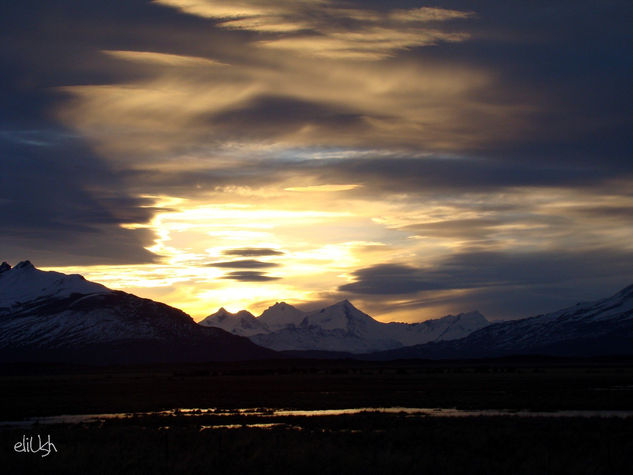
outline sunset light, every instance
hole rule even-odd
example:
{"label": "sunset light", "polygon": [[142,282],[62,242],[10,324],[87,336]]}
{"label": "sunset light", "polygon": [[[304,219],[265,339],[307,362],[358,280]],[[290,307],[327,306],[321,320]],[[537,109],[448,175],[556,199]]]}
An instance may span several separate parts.
{"label": "sunset light", "polygon": [[2,473],[280,475],[631,474],[633,423],[633,4],[631,0],[466,1],[454,0],[19,0],[3,2],[0,14],[0,313],[0,454]]}
{"label": "sunset light", "polygon": [[[595,65],[570,59],[578,70],[556,73],[557,55],[576,54],[578,48],[550,37],[550,29],[530,30],[514,16],[508,29],[496,9],[470,4],[427,5],[416,3],[239,0],[157,0],[144,3],[147,18],[116,42],[97,37],[79,43],[85,46],[43,88],[56,99],[47,101],[40,124],[3,132],[1,137],[33,162],[23,228],[8,232],[3,250],[11,261],[29,257],[47,270],[82,273],[86,278],[182,308],[198,321],[221,307],[258,313],[280,300],[310,308],[348,298],[380,320],[414,322],[477,309],[493,319],[515,318],[573,303],[578,288],[597,298],[604,290],[626,284],[633,257],[628,136],[619,118],[629,115],[618,96],[625,97],[628,86],[606,79]],[[587,58],[598,64],[609,52]],[[37,244],[42,235],[52,236],[44,245]],[[536,9],[535,25],[546,14]],[[53,197],[43,195],[44,189],[55,189]],[[547,283],[537,276],[557,276]],[[585,84],[596,84],[587,95]]]}

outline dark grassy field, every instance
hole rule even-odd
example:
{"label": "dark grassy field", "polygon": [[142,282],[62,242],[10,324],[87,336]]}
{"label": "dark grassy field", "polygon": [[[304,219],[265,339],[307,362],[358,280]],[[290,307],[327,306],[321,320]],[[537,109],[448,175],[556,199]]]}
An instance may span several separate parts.
{"label": "dark grassy field", "polygon": [[[633,419],[601,418],[526,418],[512,417],[430,418],[373,413],[341,416],[299,417],[220,416],[211,414],[137,417],[91,423],[0,428],[0,472],[5,473],[439,473],[630,473],[633,455]],[[472,362],[408,362],[374,363],[347,361],[289,361],[138,367],[4,366],[0,376],[0,419],[6,421],[35,416],[157,410],[179,408],[235,408],[258,407],[306,409],[391,406],[478,409],[581,410],[633,410],[633,366],[629,360],[505,360]],[[14,453],[13,446],[24,435],[49,435],[59,451],[43,459],[37,454]],[[243,425],[263,422],[281,424],[270,428],[256,428]],[[240,428],[208,428],[204,426],[234,424]]]}
{"label": "dark grassy field", "polygon": [[527,361],[499,360],[476,362],[406,362],[374,363],[351,361],[294,361],[207,364],[175,366],[119,367],[9,366],[0,369],[0,420],[12,420],[32,416],[105,412],[138,411],[199,407],[239,408],[245,407],[334,408],[376,406],[439,407],[548,410],[567,409],[633,409],[633,361],[571,361],[567,360]]}
{"label": "dark grassy field", "polygon": [[58,451],[43,459],[37,454],[15,454],[10,449],[25,431],[21,429],[6,429],[0,432],[3,473],[96,473],[103,474],[126,473],[231,473],[386,474],[390,473],[471,474],[507,473],[518,474],[617,474],[630,473],[633,444],[633,425],[629,420],[611,419],[524,419],[507,417],[495,418],[411,418],[395,415],[369,414],[328,418],[299,418],[293,422],[293,427],[218,429],[201,430],[198,420],[190,418],[169,418],[169,424],[150,418],[68,426],[33,427],[28,433],[50,435]]}

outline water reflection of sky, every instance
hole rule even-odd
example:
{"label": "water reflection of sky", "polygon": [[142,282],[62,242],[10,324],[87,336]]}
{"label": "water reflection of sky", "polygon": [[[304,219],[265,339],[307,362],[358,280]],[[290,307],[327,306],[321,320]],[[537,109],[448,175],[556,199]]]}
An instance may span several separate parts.
{"label": "water reflection of sky", "polygon": [[[521,417],[568,418],[606,418],[610,417],[623,418],[633,418],[633,410],[574,410],[540,411],[500,409],[489,409],[467,410],[452,408],[417,408],[395,407],[363,407],[358,408],[303,410],[288,409],[256,408],[221,409],[215,408],[179,408],[161,411],[63,415],[30,418],[22,421],[1,421],[0,426],[30,426],[36,424],[72,424],[89,423],[117,419],[129,419],[149,416],[169,418],[174,417],[184,417],[228,416],[248,418],[255,416],[262,419],[343,416],[365,414],[389,414],[407,417],[455,418],[474,417]],[[301,427],[284,422],[263,422],[255,423],[249,420],[241,423],[225,424],[209,424],[201,425],[201,430],[225,428],[270,428],[284,426],[292,428]]]}

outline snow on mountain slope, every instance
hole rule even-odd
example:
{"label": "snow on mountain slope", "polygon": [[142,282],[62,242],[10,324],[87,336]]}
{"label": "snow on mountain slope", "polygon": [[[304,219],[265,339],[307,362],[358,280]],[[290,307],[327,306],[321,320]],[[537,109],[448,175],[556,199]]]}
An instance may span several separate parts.
{"label": "snow on mountain slope", "polygon": [[351,332],[359,336],[371,336],[376,331],[380,331],[383,325],[355,307],[348,300],[344,300],[335,304],[307,314],[300,325],[304,327],[316,326],[326,330],[332,330],[339,329]]}
{"label": "snow on mountain slope", "polygon": [[522,351],[526,349],[549,346],[572,340],[589,339],[616,333],[622,336],[627,335],[633,337],[633,286],[629,286],[611,297],[592,302],[586,302],[551,313],[515,321],[510,321],[490,326],[485,334],[486,338],[494,341],[494,348],[499,350]]}
{"label": "snow on mountain slope", "polygon": [[261,322],[265,323],[270,330],[274,331],[282,329],[288,326],[299,326],[305,315],[305,313],[290,305],[284,302],[278,302],[267,309],[258,317]]}
{"label": "snow on mountain slope", "polygon": [[401,342],[403,346],[407,346],[425,343],[432,341],[439,341],[459,339],[490,324],[481,313],[476,311],[468,313],[463,313],[456,316],[450,315],[438,319],[428,320],[423,322],[410,324],[402,323],[389,323],[391,334]]}
{"label": "snow on mountain slope", "polygon": [[76,274],[70,275],[54,272],[47,272],[36,269],[29,261],[22,261],[12,268],[4,261],[0,267],[0,310],[5,309],[40,298],[64,298],[74,294],[83,294],[104,293],[111,292],[105,286],[87,281],[80,275]]}
{"label": "snow on mountain slope", "polygon": [[257,346],[247,339],[232,335],[220,329],[200,327],[190,316],[179,310],[166,305],[119,291],[113,291],[101,285],[86,281],[80,276],[40,271],[25,260],[12,269],[8,264],[0,266],[0,293],[3,305],[0,309],[0,361],[71,361],[75,362],[124,363],[158,361],[200,361],[275,357],[273,352]]}
{"label": "snow on mountain slope", "polygon": [[268,333],[269,329],[266,324],[246,310],[242,310],[236,313],[230,313],[222,307],[215,313],[198,322],[200,326],[209,327],[213,327],[220,328],[228,332],[233,334],[247,337],[261,333]]}
{"label": "snow on mountain slope", "polygon": [[104,343],[132,338],[137,339],[155,339],[166,340],[171,338],[195,336],[196,330],[189,316],[177,310],[162,304],[121,292],[114,291],[104,294],[93,294],[85,296],[74,296],[58,299],[40,299],[13,310],[2,319],[0,327],[0,348],[9,345],[46,347],[50,348],[95,343]]}
{"label": "snow on mountain slope", "polygon": [[304,351],[309,350],[355,353],[361,353],[401,347],[402,345],[397,341],[384,338],[377,339],[367,338],[362,338],[352,333],[347,332],[341,329],[324,330],[314,326],[309,328],[286,328],[270,334],[262,334],[254,335],[251,340],[261,346],[279,351],[294,350]]}
{"label": "snow on mountain slope", "polygon": [[197,331],[195,323],[187,314],[165,305],[118,291],[113,291],[102,285],[86,281],[82,276],[42,271],[36,268],[28,261],[24,261],[0,274],[0,296],[2,304],[0,308],[0,347],[7,344],[58,346],[68,344],[82,344],[90,342],[104,342],[127,338],[166,338],[178,336],[190,336]]}
{"label": "snow on mountain slope", "polygon": [[260,317],[256,318],[246,311],[241,318],[239,313],[234,315],[222,310],[199,323],[205,326],[216,326],[235,334],[246,336],[259,345],[276,350],[316,350],[360,353],[397,348],[412,344],[460,338],[490,323],[478,312],[448,317],[415,324],[397,323],[381,323],[354,307],[347,299],[319,310],[305,313],[285,303],[278,303],[264,311]]}
{"label": "snow on mountain slope", "polygon": [[416,345],[375,355],[382,359],[421,357],[426,358],[461,358],[529,354],[584,356],[616,354],[633,354],[633,286],[629,286],[612,296],[592,302],[585,302],[554,312],[524,319],[495,323],[474,332],[462,339],[424,345]]}
{"label": "snow on mountain slope", "polygon": [[313,350],[340,351],[358,353],[380,349],[396,348],[402,346],[398,341],[392,339],[382,332],[384,325],[357,309],[349,301],[345,300],[333,305],[305,314],[299,325],[291,325],[271,333],[255,335],[251,339],[259,345],[278,350]]}

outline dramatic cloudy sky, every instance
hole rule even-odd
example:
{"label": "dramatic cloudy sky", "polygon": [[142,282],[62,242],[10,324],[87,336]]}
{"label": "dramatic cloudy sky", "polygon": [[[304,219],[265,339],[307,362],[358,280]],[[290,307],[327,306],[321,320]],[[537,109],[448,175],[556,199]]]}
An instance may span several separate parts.
{"label": "dramatic cloudy sky", "polygon": [[612,293],[633,282],[633,9],[630,1],[449,1],[220,0],[22,1],[3,4],[0,20],[0,256],[12,264],[27,258],[40,268],[82,273],[89,279],[178,306],[199,319],[222,306],[259,312],[279,299],[309,308],[345,298],[382,320],[415,321],[476,308],[493,319],[527,316]]}

